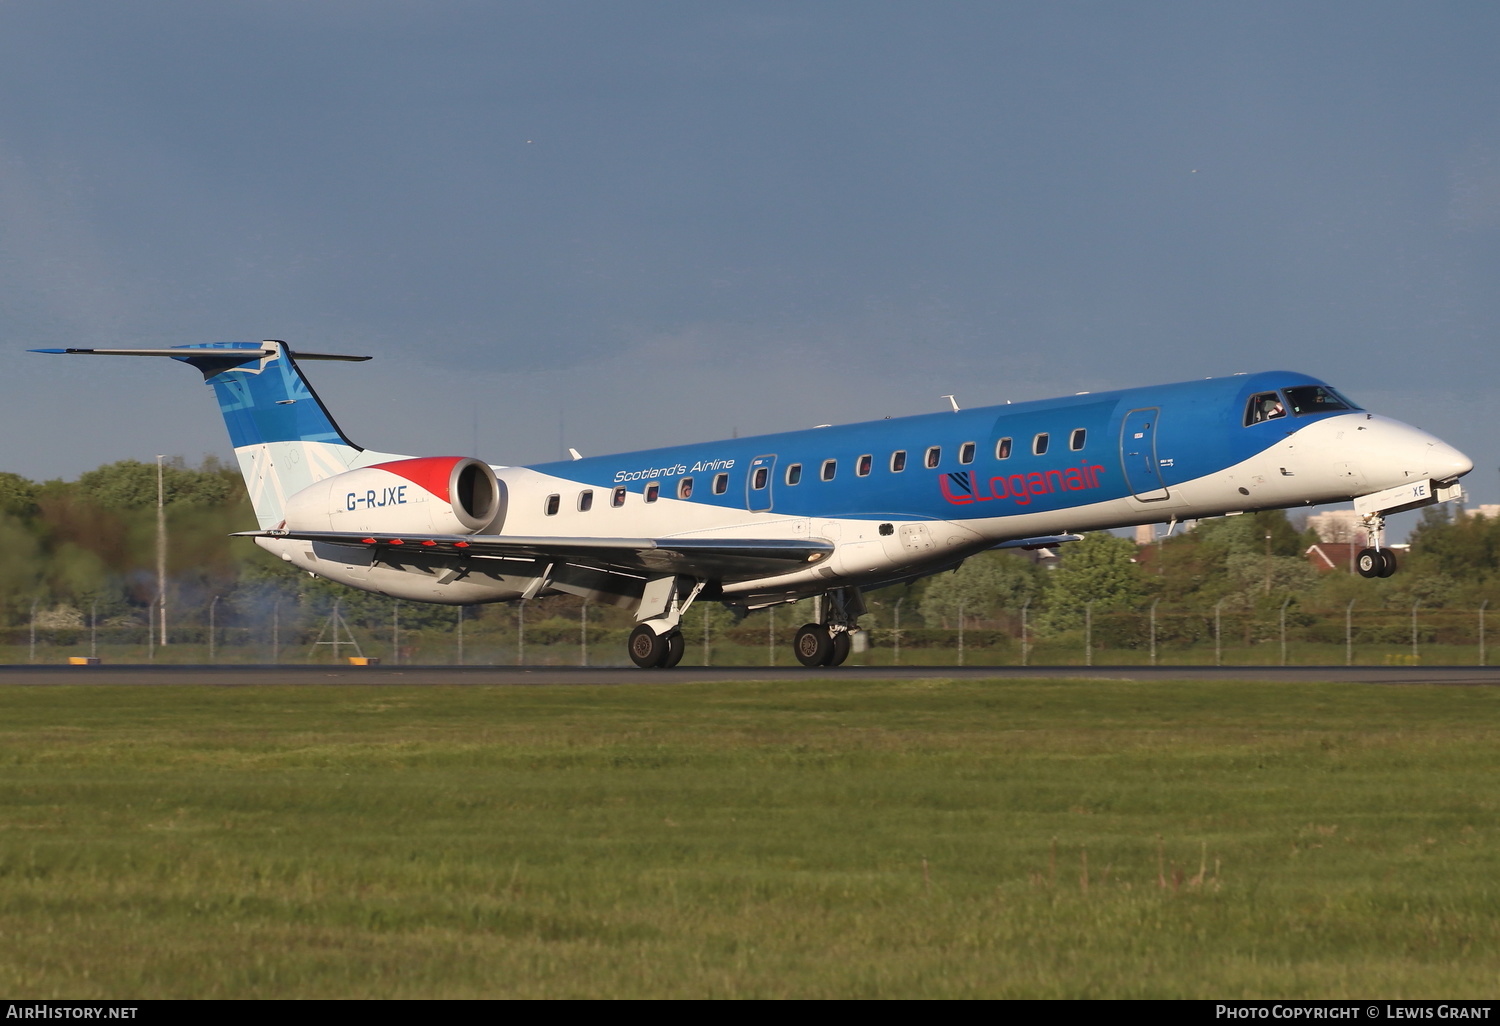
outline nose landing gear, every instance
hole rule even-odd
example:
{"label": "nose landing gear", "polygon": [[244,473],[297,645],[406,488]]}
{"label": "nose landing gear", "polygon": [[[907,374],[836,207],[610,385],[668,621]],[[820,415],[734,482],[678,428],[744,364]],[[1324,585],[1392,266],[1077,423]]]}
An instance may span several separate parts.
{"label": "nose landing gear", "polygon": [[1356,555],[1356,569],[1364,578],[1389,577],[1397,571],[1397,564],[1394,554],[1384,543],[1385,516],[1443,502],[1457,501],[1463,499],[1463,491],[1456,478],[1441,482],[1434,480],[1421,480],[1355,498],[1354,505],[1365,526],[1370,545]]}
{"label": "nose landing gear", "polygon": [[1355,564],[1357,572],[1366,578],[1389,577],[1395,573],[1398,567],[1394,551],[1384,546],[1384,516],[1380,511],[1362,516],[1371,546],[1363,549],[1356,555]]}

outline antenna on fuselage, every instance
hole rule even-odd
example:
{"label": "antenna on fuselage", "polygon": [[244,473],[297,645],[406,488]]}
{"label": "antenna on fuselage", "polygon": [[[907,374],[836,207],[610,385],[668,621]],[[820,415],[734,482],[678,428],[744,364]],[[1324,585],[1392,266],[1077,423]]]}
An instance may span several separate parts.
{"label": "antenna on fuselage", "polygon": [[956,400],[955,396],[951,394],[947,394],[940,397],[947,399],[951,406],[953,412],[960,412],[960,407]]}

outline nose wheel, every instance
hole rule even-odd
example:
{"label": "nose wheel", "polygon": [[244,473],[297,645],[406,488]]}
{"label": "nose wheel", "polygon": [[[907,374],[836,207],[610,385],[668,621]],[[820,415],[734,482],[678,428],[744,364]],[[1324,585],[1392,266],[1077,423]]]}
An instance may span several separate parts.
{"label": "nose wheel", "polygon": [[1368,578],[1389,577],[1396,572],[1398,565],[1394,552],[1389,549],[1365,548],[1356,555],[1356,570],[1360,575]]}
{"label": "nose wheel", "polygon": [[1398,566],[1394,551],[1384,546],[1384,516],[1378,512],[1364,517],[1366,532],[1373,546],[1362,549],[1356,556],[1355,565],[1358,573],[1367,578],[1388,578],[1396,572]]}

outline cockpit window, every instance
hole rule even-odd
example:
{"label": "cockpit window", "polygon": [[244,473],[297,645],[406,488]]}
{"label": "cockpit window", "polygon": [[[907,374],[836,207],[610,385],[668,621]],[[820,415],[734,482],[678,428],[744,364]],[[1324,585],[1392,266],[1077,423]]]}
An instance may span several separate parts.
{"label": "cockpit window", "polygon": [[1285,389],[1287,401],[1293,414],[1300,416],[1343,410],[1355,410],[1360,409],[1330,388],[1315,385],[1289,388]]}
{"label": "cockpit window", "polygon": [[1284,417],[1286,413],[1285,406],[1278,392],[1264,392],[1252,396],[1247,406],[1245,420],[1247,426]]}

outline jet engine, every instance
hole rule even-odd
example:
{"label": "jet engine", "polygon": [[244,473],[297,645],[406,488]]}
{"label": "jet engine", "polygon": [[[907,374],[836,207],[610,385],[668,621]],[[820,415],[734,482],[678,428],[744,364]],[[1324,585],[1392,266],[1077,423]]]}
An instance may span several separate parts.
{"label": "jet engine", "polygon": [[497,530],[504,517],[505,495],[493,469],[482,461],[466,457],[422,457],[378,464],[329,477],[296,493],[287,501],[285,526],[287,530],[430,534],[472,534]]}

